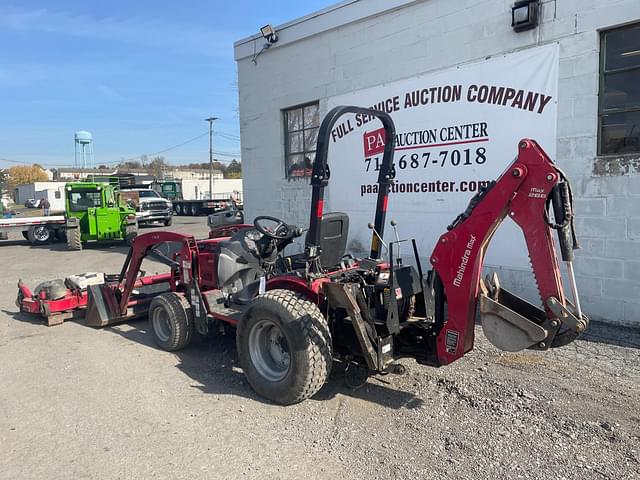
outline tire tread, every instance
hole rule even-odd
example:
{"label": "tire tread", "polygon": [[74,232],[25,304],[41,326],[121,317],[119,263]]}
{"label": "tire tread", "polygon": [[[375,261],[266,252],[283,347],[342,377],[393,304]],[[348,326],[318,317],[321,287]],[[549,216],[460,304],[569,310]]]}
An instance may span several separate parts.
{"label": "tire tread", "polygon": [[76,228],[71,228],[66,230],[67,244],[68,249],[77,251],[82,250],[81,236],[80,227]]}
{"label": "tire tread", "polygon": [[[157,296],[152,301],[149,311],[149,319],[150,327],[157,344],[166,351],[177,351],[187,346],[191,341],[193,334],[193,322],[191,316],[191,307],[188,301],[184,296],[172,292],[168,292]],[[162,344],[156,336],[151,318],[151,312],[158,304],[168,312],[169,316],[172,320],[173,330],[174,333],[167,344]]]}
{"label": "tire tread", "polygon": [[[273,289],[256,298],[253,305],[258,307],[262,305],[276,309],[281,308],[299,322],[304,337],[310,339],[306,344],[305,354],[308,367],[304,380],[296,391],[288,392],[287,399],[273,399],[280,403],[289,404],[297,403],[311,397],[319,391],[326,381],[330,373],[332,365],[332,343],[327,321],[318,307],[302,294],[287,289]],[[242,336],[240,332],[238,339]]]}

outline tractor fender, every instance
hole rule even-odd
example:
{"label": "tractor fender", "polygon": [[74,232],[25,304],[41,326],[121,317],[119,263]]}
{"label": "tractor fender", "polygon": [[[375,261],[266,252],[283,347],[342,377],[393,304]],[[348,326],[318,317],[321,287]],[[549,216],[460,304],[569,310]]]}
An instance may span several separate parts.
{"label": "tractor fender", "polygon": [[318,305],[324,300],[324,296],[322,292],[322,284],[330,280],[324,278],[314,279],[313,281],[309,282],[299,277],[292,275],[285,275],[269,279],[266,284],[266,290],[281,289],[293,291],[302,295],[310,301]]}

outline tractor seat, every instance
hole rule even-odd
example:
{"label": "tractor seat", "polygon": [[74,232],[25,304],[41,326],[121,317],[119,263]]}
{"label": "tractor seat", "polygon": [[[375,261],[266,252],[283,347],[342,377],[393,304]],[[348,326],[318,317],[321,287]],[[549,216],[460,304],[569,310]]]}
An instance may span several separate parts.
{"label": "tractor seat", "polygon": [[[338,212],[331,212],[323,215],[320,224],[320,246],[321,248],[320,261],[321,266],[325,269],[330,269],[339,265],[345,254],[348,236],[349,224],[349,218],[346,213]],[[292,269],[299,269],[305,267],[305,255],[302,253],[287,257],[291,262]]]}

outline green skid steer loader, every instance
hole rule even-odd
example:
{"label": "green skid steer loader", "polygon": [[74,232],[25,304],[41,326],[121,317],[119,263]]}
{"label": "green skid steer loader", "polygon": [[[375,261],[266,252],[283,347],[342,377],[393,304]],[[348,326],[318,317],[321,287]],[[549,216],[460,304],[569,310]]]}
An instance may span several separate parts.
{"label": "green skid steer loader", "polygon": [[74,182],[65,184],[66,226],[67,247],[72,250],[81,250],[83,242],[92,241],[102,241],[125,240],[129,242],[137,236],[137,223],[134,209],[127,205],[121,197],[117,186],[109,183],[93,182]]}

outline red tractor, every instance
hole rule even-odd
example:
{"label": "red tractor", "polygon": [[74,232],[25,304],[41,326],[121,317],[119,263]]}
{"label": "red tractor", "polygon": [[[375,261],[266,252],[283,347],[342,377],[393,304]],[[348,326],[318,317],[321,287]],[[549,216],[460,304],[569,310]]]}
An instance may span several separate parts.
{"label": "red tractor", "polygon": [[[348,106],[332,109],[321,124],[311,180],[312,190],[311,214],[303,254],[285,255],[283,249],[304,231],[277,218],[260,216],[250,225],[225,226],[220,237],[196,241],[193,237],[173,232],[153,232],[136,237],[119,276],[88,287],[86,324],[100,326],[148,314],[152,334],[159,347],[173,352],[188,345],[195,331],[203,335],[217,323],[237,326],[236,340],[240,363],[251,386],[262,396],[280,404],[292,404],[313,396],[324,385],[334,360],[356,362],[375,372],[385,372],[397,358],[410,357],[425,365],[440,366],[452,363],[473,348],[476,315],[479,307],[484,333],[497,347],[511,352],[526,349],[545,350],[570,343],[587,328],[588,318],[581,313],[572,268],[573,250],[577,245],[572,222],[571,192],[566,178],[534,140],[524,139],[518,144],[518,156],[501,177],[471,199],[470,203],[441,236],[429,259],[433,269],[424,271],[415,240],[383,241],[390,183],[394,180],[393,141],[386,142],[378,180],[378,195],[369,257],[360,259],[345,255],[349,223],[347,214],[323,212],[323,195],[330,176],[327,159],[330,131],[343,114],[352,113],[375,116],[382,122],[387,140],[396,137],[392,119],[384,112]],[[542,309],[501,288],[495,275],[486,281],[481,279],[484,254],[494,232],[507,215],[522,228],[542,302]],[[142,259],[155,254],[168,242],[178,245],[179,252],[161,254],[171,267],[170,274],[138,278]],[[557,230],[563,259],[567,262],[573,302],[565,296],[552,231]],[[402,242],[412,245],[414,257],[411,265],[405,264],[398,253]],[[388,256],[381,259],[384,246]]]}

